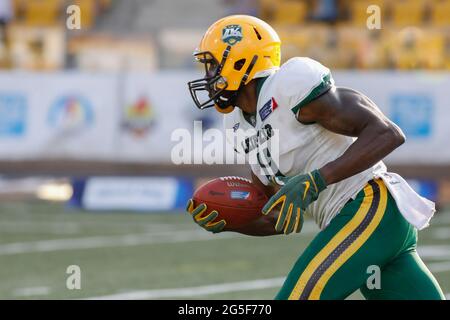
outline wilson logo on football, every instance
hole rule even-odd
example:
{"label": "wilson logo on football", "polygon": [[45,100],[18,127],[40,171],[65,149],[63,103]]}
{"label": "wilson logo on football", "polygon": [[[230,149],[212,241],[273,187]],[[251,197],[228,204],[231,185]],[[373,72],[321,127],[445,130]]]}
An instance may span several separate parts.
{"label": "wilson logo on football", "polygon": [[237,182],[227,182],[227,186],[230,187],[245,187],[245,185],[241,183]]}

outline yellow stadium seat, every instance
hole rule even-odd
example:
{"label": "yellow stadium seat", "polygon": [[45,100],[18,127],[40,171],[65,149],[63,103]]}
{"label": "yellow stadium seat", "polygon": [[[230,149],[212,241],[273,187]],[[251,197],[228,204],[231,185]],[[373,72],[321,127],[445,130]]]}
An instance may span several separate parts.
{"label": "yellow stadium seat", "polygon": [[414,51],[401,51],[396,55],[395,62],[394,61],[396,70],[397,69],[404,70],[412,70],[417,69],[420,67],[417,55]]}
{"label": "yellow stadium seat", "polygon": [[350,50],[355,50],[364,39],[364,35],[366,34],[366,29],[352,26],[340,26],[338,29],[338,35],[340,44]]}
{"label": "yellow stadium seat", "polygon": [[416,69],[421,67],[420,62],[420,54],[418,49],[418,45],[419,39],[423,38],[423,32],[421,29],[414,27],[409,27],[399,30],[390,30],[390,34],[388,48],[389,56],[392,63],[395,68],[400,69],[408,70],[409,69]]}
{"label": "yellow stadium seat", "polygon": [[323,25],[316,25],[308,29],[309,37],[308,45],[304,48],[304,52],[302,52],[302,56],[307,56],[321,62],[326,65],[331,67],[335,67],[339,61],[339,57],[337,56],[336,51],[339,45],[336,31]]}
{"label": "yellow stadium seat", "polygon": [[437,1],[433,3],[431,10],[431,21],[434,26],[444,27],[446,26],[450,26],[450,0],[444,0],[440,1]]}
{"label": "yellow stadium seat", "polygon": [[283,0],[278,3],[274,9],[274,22],[278,24],[288,24],[293,25],[303,23],[307,14],[307,6],[305,2],[296,1],[292,0]]}
{"label": "yellow stadium seat", "polygon": [[25,20],[28,25],[41,26],[55,25],[59,21],[60,5],[61,5],[60,0],[27,0],[24,6],[25,16]]}
{"label": "yellow stadium seat", "polygon": [[365,56],[363,55],[366,42],[367,42],[367,32],[365,28],[361,28],[352,26],[340,26],[338,29],[338,46],[340,54],[340,58],[342,67],[364,67],[365,64],[364,61]]}
{"label": "yellow stadium seat", "polygon": [[398,0],[391,3],[392,9],[392,23],[396,26],[418,26],[422,24],[423,20],[423,15],[425,11],[425,2],[418,0]]}
{"label": "yellow stadium seat", "polygon": [[88,29],[92,27],[94,25],[95,21],[96,14],[95,9],[95,1],[89,0],[76,0],[75,3],[76,4],[80,7],[81,13],[81,28],[84,29]]}
{"label": "yellow stadium seat", "polygon": [[15,19],[16,18],[20,17],[21,14],[24,8],[25,4],[25,0],[13,0],[12,2],[12,6],[14,14]]}
{"label": "yellow stadium seat", "polygon": [[385,0],[357,0],[350,3],[349,2],[351,14],[351,21],[353,25],[360,26],[366,26],[367,20],[370,14],[367,11],[369,6],[376,5],[380,8],[380,12],[382,21],[383,21],[386,10],[387,4]]}
{"label": "yellow stadium seat", "polygon": [[273,11],[275,6],[276,6],[273,2],[272,0],[258,0],[258,14],[263,20],[267,20],[268,21],[272,20]]}
{"label": "yellow stadium seat", "polygon": [[433,69],[439,69],[444,67],[445,63],[445,39],[443,35],[437,32],[429,32],[424,35],[418,39],[417,44],[417,48],[420,58],[421,65],[426,68]]}
{"label": "yellow stadium seat", "polygon": [[445,58],[445,63],[444,68],[448,70],[450,70],[450,54],[447,54]]}
{"label": "yellow stadium seat", "polygon": [[306,50],[308,46],[310,38],[310,33],[306,29],[302,28],[291,28],[293,27],[285,28],[281,27],[277,30],[280,37],[282,45],[282,54],[283,62],[293,57],[305,55]]}

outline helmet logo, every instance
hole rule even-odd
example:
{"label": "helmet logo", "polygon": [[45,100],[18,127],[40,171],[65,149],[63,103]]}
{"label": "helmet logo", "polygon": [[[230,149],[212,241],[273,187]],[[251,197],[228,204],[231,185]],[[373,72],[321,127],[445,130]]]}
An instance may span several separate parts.
{"label": "helmet logo", "polygon": [[242,40],[243,36],[242,33],[242,29],[240,25],[226,25],[222,31],[222,41],[230,45],[233,45]]}

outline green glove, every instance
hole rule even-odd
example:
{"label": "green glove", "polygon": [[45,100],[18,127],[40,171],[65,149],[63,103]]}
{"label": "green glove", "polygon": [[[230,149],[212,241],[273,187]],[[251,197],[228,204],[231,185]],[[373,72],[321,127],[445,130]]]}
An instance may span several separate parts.
{"label": "green glove", "polygon": [[303,222],[303,214],[307,207],[318,198],[320,192],[326,189],[326,183],[321,175],[319,170],[315,170],[307,174],[301,174],[290,178],[286,177],[279,177],[278,179],[285,183],[275,195],[273,195],[262,209],[262,213],[266,215],[278,205],[281,203],[281,207],[275,229],[277,232],[284,231],[284,234],[288,234],[293,232],[300,233]]}
{"label": "green glove", "polygon": [[214,210],[209,213],[205,215],[203,214],[206,212],[207,208],[206,204],[202,203],[198,205],[198,206],[194,208],[194,203],[192,199],[189,199],[187,205],[186,209],[188,213],[193,217],[194,222],[203,228],[207,231],[214,233],[222,232],[226,225],[226,221],[223,219],[217,222],[212,222],[219,216],[218,212]]}

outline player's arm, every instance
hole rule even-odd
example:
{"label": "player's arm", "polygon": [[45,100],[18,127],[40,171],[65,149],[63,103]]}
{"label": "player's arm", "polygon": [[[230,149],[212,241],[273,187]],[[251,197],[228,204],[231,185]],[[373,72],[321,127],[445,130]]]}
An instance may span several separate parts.
{"label": "player's arm", "polygon": [[319,170],[327,185],[339,182],[371,167],[406,141],[402,130],[387,118],[370,99],[357,91],[346,88],[334,87],[299,110],[297,118],[301,123],[307,123],[316,122],[332,132],[358,138],[340,157],[328,163]]}
{"label": "player's arm", "polygon": [[236,232],[247,235],[252,236],[270,236],[279,234],[283,233],[281,231],[277,231],[274,229],[277,219],[275,216],[275,213],[272,213],[268,215],[262,215],[260,219],[255,220],[243,227],[233,229],[233,230],[225,228],[224,231],[229,231]]}
{"label": "player's arm", "polygon": [[262,210],[263,214],[270,214],[275,207],[281,207],[275,227],[277,231],[283,230],[286,235],[292,232],[300,232],[303,220],[303,214],[307,207],[318,198],[319,194],[331,184],[341,181],[373,166],[405,141],[405,137],[399,128],[383,115],[374,103],[357,91],[345,88],[331,87],[328,91],[302,107],[297,114],[297,119],[304,124],[316,123],[333,132],[358,138],[340,157],[322,167],[307,173],[288,178],[279,178],[285,184],[275,195],[271,197]]}

